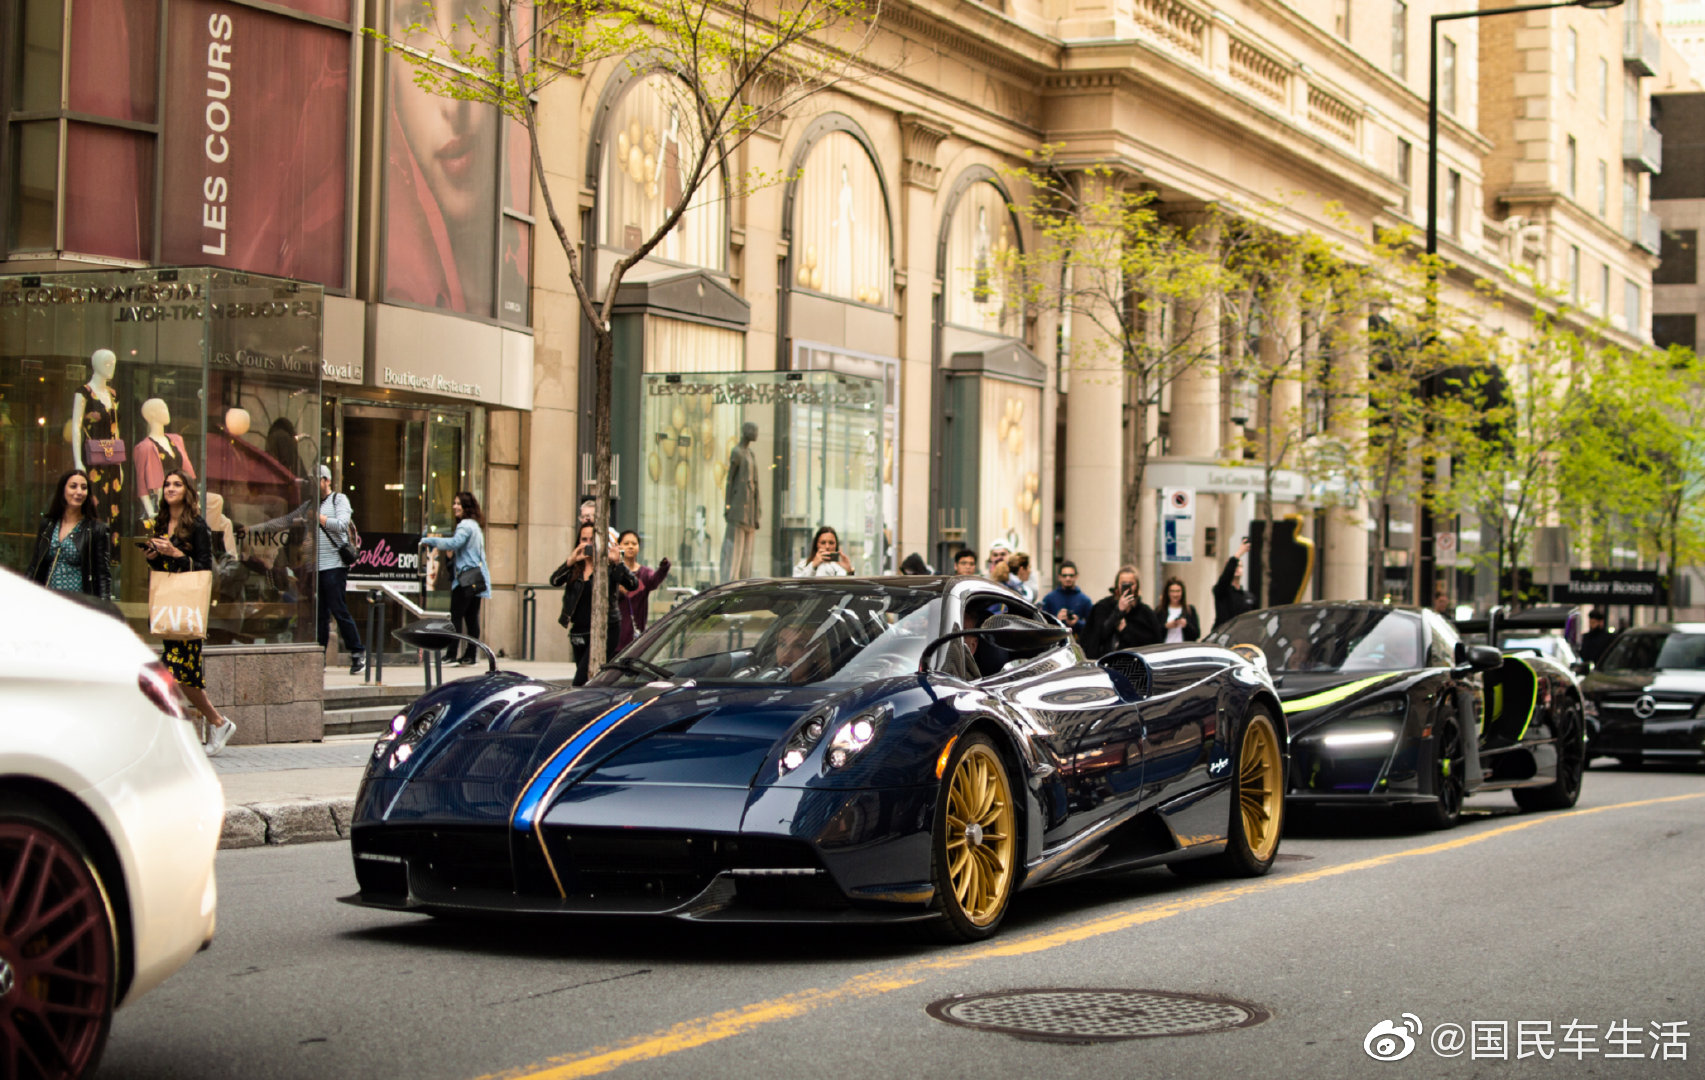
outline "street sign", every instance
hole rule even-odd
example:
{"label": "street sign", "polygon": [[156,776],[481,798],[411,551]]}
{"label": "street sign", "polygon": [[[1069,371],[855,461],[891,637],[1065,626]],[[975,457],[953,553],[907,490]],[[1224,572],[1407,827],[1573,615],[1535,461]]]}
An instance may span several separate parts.
{"label": "street sign", "polygon": [[1456,566],[1457,556],[1457,539],[1456,532],[1436,532],[1435,539],[1435,561],[1438,566]]}
{"label": "street sign", "polygon": [[1170,563],[1187,563],[1193,561],[1195,522],[1195,505],[1194,490],[1189,488],[1162,488],[1162,561]]}
{"label": "street sign", "polygon": [[1195,515],[1194,489],[1179,487],[1161,488],[1163,515],[1193,519]]}

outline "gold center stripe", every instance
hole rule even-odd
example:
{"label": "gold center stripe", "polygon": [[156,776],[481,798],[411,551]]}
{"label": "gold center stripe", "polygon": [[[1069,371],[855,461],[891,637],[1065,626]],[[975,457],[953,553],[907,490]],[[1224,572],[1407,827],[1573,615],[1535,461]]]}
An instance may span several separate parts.
{"label": "gold center stripe", "polygon": [[798,1017],[837,1003],[884,994],[916,985],[934,974],[957,970],[986,959],[1019,957],[1043,952],[1271,891],[1389,865],[1403,859],[1449,852],[1546,824],[1594,814],[1705,798],[1705,792],[1621,803],[1530,818],[1469,835],[1329,867],[1200,892],[1057,929],[1016,936],[975,947],[962,948],[894,968],[858,975],[834,987],[802,991],[684,1022],[619,1044],[557,1058],[480,1078],[484,1080],[563,1080],[600,1075],[634,1063],[654,1060],[737,1036],[773,1023]]}

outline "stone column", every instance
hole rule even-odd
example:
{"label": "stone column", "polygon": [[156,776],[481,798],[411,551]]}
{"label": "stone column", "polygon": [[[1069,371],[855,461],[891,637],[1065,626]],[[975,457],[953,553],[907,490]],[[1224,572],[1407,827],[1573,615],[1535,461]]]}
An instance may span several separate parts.
{"label": "stone column", "polygon": [[[937,281],[936,240],[940,214],[939,191],[942,170],[938,162],[939,147],[951,134],[951,126],[938,118],[920,113],[903,113],[899,118],[902,146],[897,263],[904,270],[896,305],[900,312],[901,400],[901,426],[894,465],[894,482],[899,485],[900,521],[890,523],[900,559],[915,551],[933,563],[930,484],[934,373],[932,369],[935,296],[941,284]],[[951,572],[951,567],[935,566],[938,571]]]}
{"label": "stone column", "polygon": [[[536,228],[533,293],[534,365],[534,408],[520,417],[516,505],[515,581],[543,583],[566,556],[578,502],[573,480],[578,474],[579,350],[584,316],[570,282],[566,257],[546,215],[535,183]],[[564,77],[541,90],[539,106],[541,139],[540,154],[555,204],[572,239],[580,242],[581,212],[591,206],[591,192],[583,189],[586,150],[582,138],[579,103],[585,88],[583,77]],[[567,662],[571,657],[567,637],[556,625],[559,601],[548,590],[539,595],[537,659]],[[494,458],[504,452],[495,435],[489,448]]]}
{"label": "stone column", "polygon": [[[1322,596],[1327,599],[1365,599],[1368,595],[1369,539],[1365,524],[1368,513],[1366,501],[1358,497],[1353,504],[1329,509],[1325,550],[1319,553],[1322,563]],[[1353,454],[1366,437],[1366,407],[1367,358],[1365,350],[1366,313],[1359,310],[1342,318],[1338,340],[1352,343],[1335,354],[1332,386],[1334,407],[1330,419],[1331,435]],[[1430,595],[1419,602],[1431,603]]]}
{"label": "stone column", "polygon": [[[1170,457],[1209,464],[1224,458],[1220,350],[1221,305],[1217,296],[1208,296],[1177,312],[1172,330],[1180,339],[1180,354],[1195,361],[1171,382]],[[1158,563],[1158,558],[1145,561],[1144,567],[1159,569],[1159,576],[1151,585],[1148,573],[1143,574],[1143,596],[1152,604],[1162,604],[1164,578],[1177,577],[1184,583],[1189,599],[1201,610],[1203,600],[1209,600],[1218,569],[1202,550],[1203,529],[1219,520],[1219,496],[1196,492],[1196,551],[1191,563]],[[1219,238],[1205,207],[1169,208],[1166,220],[1176,227],[1195,230],[1194,239],[1200,248],[1218,247]],[[1154,505],[1154,495],[1145,494],[1145,507]]]}
{"label": "stone column", "polygon": [[[1080,315],[1070,317],[1063,383],[1068,390],[1061,400],[1065,413],[1065,545],[1062,556],[1074,560],[1085,591],[1096,597],[1113,582],[1131,527],[1124,514],[1124,465],[1126,376],[1120,342],[1101,331],[1093,319]],[[1078,182],[1088,184],[1104,182],[1081,177]]]}

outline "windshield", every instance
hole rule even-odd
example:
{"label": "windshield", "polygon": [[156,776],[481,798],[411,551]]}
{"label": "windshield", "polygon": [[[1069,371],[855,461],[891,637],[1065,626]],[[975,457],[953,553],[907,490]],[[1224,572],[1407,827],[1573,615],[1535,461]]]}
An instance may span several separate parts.
{"label": "windshield", "polygon": [[851,685],[916,671],[924,648],[937,636],[942,606],[939,593],[828,578],[805,581],[775,581],[697,596],[676,608],[663,622],[624,651],[612,666],[629,678],[694,678],[701,682],[792,685]]}
{"label": "windshield", "polygon": [[1507,653],[1522,652],[1533,653],[1566,663],[1572,663],[1575,658],[1572,649],[1564,638],[1553,636],[1539,636],[1541,637],[1505,638],[1502,644],[1502,651]]}
{"label": "windshield", "polygon": [[1705,633],[1657,632],[1627,632],[1617,635],[1602,659],[1599,669],[1606,672],[1666,669],[1705,670]]}
{"label": "windshield", "polygon": [[1249,643],[1262,649],[1272,672],[1396,671],[1422,667],[1422,629],[1420,620],[1412,613],[1369,607],[1319,607],[1305,606],[1263,610],[1243,614],[1209,636],[1208,642],[1229,646]]}

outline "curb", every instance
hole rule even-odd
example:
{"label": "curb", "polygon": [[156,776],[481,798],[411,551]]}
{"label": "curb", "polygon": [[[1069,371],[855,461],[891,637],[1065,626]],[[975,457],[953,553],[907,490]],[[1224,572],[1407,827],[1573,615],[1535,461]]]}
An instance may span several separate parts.
{"label": "curb", "polygon": [[353,810],[354,798],[344,798],[255,803],[243,805],[226,805],[219,846],[221,850],[340,840],[348,839]]}

